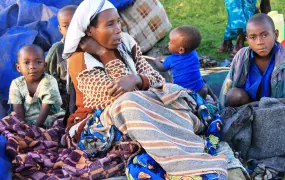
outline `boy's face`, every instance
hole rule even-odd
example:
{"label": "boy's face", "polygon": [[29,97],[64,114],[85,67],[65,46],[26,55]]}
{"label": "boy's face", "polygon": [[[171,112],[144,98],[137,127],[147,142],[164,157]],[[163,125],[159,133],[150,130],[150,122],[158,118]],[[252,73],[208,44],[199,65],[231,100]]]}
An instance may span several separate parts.
{"label": "boy's face", "polygon": [[254,23],[256,22],[249,22],[246,28],[247,36],[246,38],[249,45],[251,49],[261,57],[265,57],[269,56],[278,35],[277,34],[273,29],[268,22]]}
{"label": "boy's face", "polygon": [[171,31],[169,37],[170,40],[168,44],[168,48],[171,53],[179,54],[183,54],[185,50],[182,46],[183,38],[183,37],[179,35],[181,34],[175,29]]}
{"label": "boy's face", "polygon": [[40,80],[45,70],[45,61],[43,56],[40,51],[34,48],[28,48],[26,49],[22,49],[19,54],[18,57],[18,62],[16,65],[18,72],[22,73],[22,74],[27,82],[35,82]]}
{"label": "boy's face", "polygon": [[67,11],[63,12],[62,12],[58,14],[58,19],[59,25],[58,27],[60,32],[63,36],[65,39],[69,25],[73,16],[73,12]]}

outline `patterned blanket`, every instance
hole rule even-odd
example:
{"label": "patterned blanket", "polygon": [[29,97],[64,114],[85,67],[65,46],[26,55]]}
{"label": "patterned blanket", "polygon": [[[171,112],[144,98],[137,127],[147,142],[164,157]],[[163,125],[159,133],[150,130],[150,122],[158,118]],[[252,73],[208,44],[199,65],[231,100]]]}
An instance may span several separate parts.
{"label": "patterned blanket", "polygon": [[65,129],[62,122],[62,119],[58,120],[50,129],[44,129],[21,123],[14,114],[6,117],[0,121],[0,131],[7,139],[6,148],[6,152],[11,160],[13,168],[13,179],[47,179],[51,177],[58,179],[102,179],[111,177],[124,175],[127,162],[132,155],[140,151],[140,145],[136,142],[134,142],[125,136],[122,139],[122,141],[115,144],[110,148],[102,158],[96,158],[89,160],[84,152],[76,149],[76,145],[65,135]]}
{"label": "patterned blanket", "polygon": [[[126,31],[138,42],[140,47],[142,48],[142,52],[145,52],[149,50],[161,39],[165,36],[172,27],[170,23],[166,13],[162,5],[159,0],[134,0],[134,3],[124,10],[119,13],[123,21],[127,28]],[[123,24],[123,30],[125,29]]]}

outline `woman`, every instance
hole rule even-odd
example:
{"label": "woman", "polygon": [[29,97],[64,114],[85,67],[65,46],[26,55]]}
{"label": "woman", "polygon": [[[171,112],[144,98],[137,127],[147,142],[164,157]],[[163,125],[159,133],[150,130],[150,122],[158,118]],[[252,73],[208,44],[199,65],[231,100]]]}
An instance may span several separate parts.
{"label": "woman", "polygon": [[[220,52],[225,52],[233,50],[231,55],[234,56],[243,46],[244,48],[245,36],[246,32],[245,30],[248,19],[255,14],[256,8],[256,0],[225,0],[225,4],[228,15],[228,21],[224,35],[224,40],[221,46],[219,47],[217,51]],[[232,40],[236,40],[236,44],[233,48],[232,41]]]}
{"label": "woman", "polygon": [[[71,137],[78,141],[80,146],[90,154],[105,151],[111,144],[110,139],[116,139],[116,128],[131,138],[138,141],[150,156],[161,165],[170,177],[192,176],[213,173],[223,176],[227,174],[227,163],[224,156],[212,156],[204,152],[204,140],[195,134],[203,132],[204,126],[193,113],[196,103],[181,87],[166,84],[154,87],[155,84],[164,83],[164,79],[142,58],[140,48],[129,34],[121,32],[120,18],[115,8],[106,0],[99,1],[85,0],[80,5],[74,15],[67,34],[63,57],[68,57],[68,68],[71,79],[74,84],[76,93],[76,104],[78,108],[69,118],[67,124],[67,131]],[[86,141],[87,135],[99,133],[109,137],[95,142],[91,140]],[[86,52],[76,51],[79,44]],[[92,118],[92,114],[101,120]],[[98,113],[103,109],[102,114]]]}

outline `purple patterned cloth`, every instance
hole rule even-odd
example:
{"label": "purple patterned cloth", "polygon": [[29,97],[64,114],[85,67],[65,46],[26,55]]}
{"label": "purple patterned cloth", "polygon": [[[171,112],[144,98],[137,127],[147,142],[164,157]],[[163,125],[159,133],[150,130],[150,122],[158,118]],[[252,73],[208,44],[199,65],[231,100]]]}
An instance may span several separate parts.
{"label": "purple patterned cloth", "polygon": [[6,152],[12,162],[13,179],[22,179],[26,178],[37,179],[47,179],[51,178],[66,179],[102,179],[111,177],[124,175],[126,166],[128,159],[139,152],[141,148],[137,142],[131,141],[128,137],[124,136],[122,141],[115,144],[109,149],[103,157],[97,158],[90,160],[83,151],[76,149],[76,145],[65,133],[65,129],[62,119],[57,120],[51,128],[47,129],[43,129],[38,127],[25,124],[19,121],[14,114],[6,117],[0,121],[0,131],[7,139],[6,148]]}

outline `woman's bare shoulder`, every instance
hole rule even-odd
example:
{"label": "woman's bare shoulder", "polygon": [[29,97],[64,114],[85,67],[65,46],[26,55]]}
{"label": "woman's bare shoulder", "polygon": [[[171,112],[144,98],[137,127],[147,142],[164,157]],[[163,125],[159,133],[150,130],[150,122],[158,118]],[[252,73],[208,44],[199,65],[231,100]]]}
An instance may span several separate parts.
{"label": "woman's bare shoulder", "polygon": [[84,52],[74,52],[68,59],[67,61],[69,66],[75,64],[80,64],[84,63]]}

